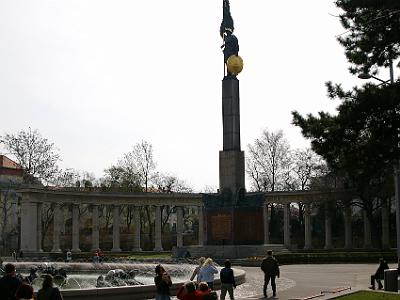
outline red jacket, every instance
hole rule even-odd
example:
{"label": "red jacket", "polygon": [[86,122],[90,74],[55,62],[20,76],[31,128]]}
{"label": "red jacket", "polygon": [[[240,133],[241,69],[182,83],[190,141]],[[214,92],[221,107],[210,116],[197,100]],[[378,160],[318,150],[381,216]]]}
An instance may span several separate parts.
{"label": "red jacket", "polygon": [[184,286],[183,286],[181,287],[180,287],[177,293],[177,298],[180,300],[201,300],[203,299],[202,294],[200,291],[196,290],[192,293],[191,294],[187,294],[184,289]]}

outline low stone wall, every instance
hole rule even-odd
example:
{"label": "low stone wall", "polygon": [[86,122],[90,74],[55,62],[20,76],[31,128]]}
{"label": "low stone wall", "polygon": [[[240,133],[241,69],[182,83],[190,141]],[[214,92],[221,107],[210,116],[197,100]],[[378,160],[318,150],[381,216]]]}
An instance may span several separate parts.
{"label": "low stone wall", "polygon": [[173,248],[172,255],[174,258],[185,257],[189,256],[195,258],[202,257],[211,257],[214,259],[225,259],[246,258],[254,256],[265,256],[268,250],[272,250],[275,252],[289,252],[283,245],[279,244],[268,244],[266,245],[232,245],[220,246],[216,245],[198,246],[190,246],[177,248]]}
{"label": "low stone wall", "polygon": [[[156,294],[156,290],[155,285],[144,285],[142,286],[118,287],[106,288],[102,288],[67,290],[62,290],[62,295],[64,300],[127,300],[154,299]],[[233,269],[234,271],[236,284],[239,285],[245,283],[245,271],[238,269]],[[171,295],[175,296],[177,291],[182,285],[185,282],[178,282],[173,284],[170,290],[171,291]],[[214,282],[214,288],[218,290],[221,285],[220,279],[216,279]]]}

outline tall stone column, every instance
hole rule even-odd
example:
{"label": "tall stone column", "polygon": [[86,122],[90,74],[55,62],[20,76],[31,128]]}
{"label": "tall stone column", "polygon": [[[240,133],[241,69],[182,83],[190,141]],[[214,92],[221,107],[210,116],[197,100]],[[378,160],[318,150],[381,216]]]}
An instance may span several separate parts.
{"label": "tall stone column", "polygon": [[121,252],[120,243],[120,206],[118,205],[114,205],[113,208],[113,247],[111,251],[114,252]]}
{"label": "tall stone column", "polygon": [[222,106],[223,128],[223,151],[220,151],[219,158],[219,175],[220,189],[221,193],[228,189],[233,195],[237,193],[238,190],[245,188],[245,164],[244,151],[241,151],[240,132],[240,105],[239,80],[235,77],[225,77],[222,82]]}
{"label": "tall stone column", "polygon": [[389,213],[388,209],[387,200],[385,199],[386,200],[382,200],[381,214],[382,222],[382,248],[384,249],[388,249],[390,248],[389,233]]}
{"label": "tall stone column", "polygon": [[154,233],[155,241],[155,246],[154,251],[161,251],[163,250],[162,245],[162,237],[161,233],[162,217],[161,208],[160,206],[156,206],[155,209],[155,235]]}
{"label": "tall stone column", "polygon": [[364,243],[363,247],[367,249],[372,248],[371,231],[370,223],[367,216],[367,212],[364,210],[363,210],[364,236]]}
{"label": "tall stone column", "polygon": [[284,246],[288,248],[290,248],[291,244],[290,229],[290,203],[286,204],[284,204]]}
{"label": "tall stone column", "polygon": [[133,251],[142,251],[140,244],[141,244],[141,229],[140,214],[139,207],[134,207],[134,209],[133,213],[135,225],[134,230],[134,246],[132,250]]}
{"label": "tall stone column", "polygon": [[352,247],[352,231],[351,227],[352,219],[351,221],[352,213],[350,204],[346,204],[344,208],[345,234],[345,249],[351,249]]}
{"label": "tall stone column", "polygon": [[183,207],[177,207],[177,223],[176,227],[177,239],[177,247],[182,247],[183,245]]}
{"label": "tall stone column", "polygon": [[81,251],[79,247],[80,231],[79,209],[79,205],[77,204],[73,204],[72,207],[72,252],[79,252]]}
{"label": "tall stone column", "polygon": [[38,250],[38,246],[37,241],[38,241],[37,232],[37,203],[28,202],[22,201],[21,204],[21,242],[20,247],[23,252],[35,252]]}
{"label": "tall stone column", "polygon": [[53,222],[53,247],[51,251],[52,252],[60,253],[62,252],[60,246],[60,230],[61,210],[60,204],[56,204],[54,205]]}
{"label": "tall stone column", "polygon": [[37,249],[39,252],[43,252],[42,245],[42,215],[43,203],[38,203],[37,206]]}
{"label": "tall stone column", "polygon": [[270,243],[269,236],[269,222],[270,220],[268,204],[265,204],[263,207],[263,211],[264,229],[264,243],[265,245]]}
{"label": "tall stone column", "polygon": [[305,218],[305,244],[304,249],[311,249],[312,247],[312,232],[311,223],[311,211],[310,204],[305,204],[305,208],[304,212]]}
{"label": "tall stone column", "polygon": [[326,204],[325,209],[325,244],[324,249],[326,249],[328,250],[333,248],[332,241],[332,220],[330,212],[330,208],[328,204]]}
{"label": "tall stone column", "polygon": [[204,207],[200,206],[198,208],[198,244],[199,246],[203,246],[204,244],[204,223],[203,208]]}
{"label": "tall stone column", "polygon": [[100,248],[99,243],[99,214],[98,205],[93,205],[92,208],[92,251],[94,251]]}
{"label": "tall stone column", "polygon": [[15,202],[13,202],[11,208],[12,215],[11,220],[11,229],[12,231],[17,230],[18,224],[18,220],[17,207],[17,203]]}

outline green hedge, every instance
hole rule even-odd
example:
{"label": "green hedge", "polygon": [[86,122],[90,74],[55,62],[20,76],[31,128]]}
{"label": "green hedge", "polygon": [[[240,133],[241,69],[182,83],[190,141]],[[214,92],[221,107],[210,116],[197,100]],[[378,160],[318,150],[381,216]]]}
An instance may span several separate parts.
{"label": "green hedge", "polygon": [[[389,263],[393,263],[397,262],[397,257],[396,252],[392,251],[378,252],[359,252],[351,251],[347,252],[322,252],[300,253],[276,253],[275,256],[281,265],[294,264],[307,264],[330,263],[378,263],[380,258],[386,259]],[[247,259],[241,260],[237,260],[238,263],[253,265],[259,264],[264,257],[253,257]]]}

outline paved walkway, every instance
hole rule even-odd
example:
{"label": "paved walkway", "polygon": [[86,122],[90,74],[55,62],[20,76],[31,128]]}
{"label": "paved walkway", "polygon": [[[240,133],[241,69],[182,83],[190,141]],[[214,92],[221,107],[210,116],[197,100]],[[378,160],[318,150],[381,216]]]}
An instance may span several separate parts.
{"label": "paved walkway", "polygon": [[370,274],[374,273],[378,264],[321,264],[319,265],[295,265],[281,266],[281,278],[277,279],[277,297],[272,298],[272,291],[269,285],[268,294],[269,298],[264,298],[262,294],[263,276],[259,268],[251,267],[238,267],[246,271],[246,283],[238,287],[235,291],[237,300],[246,299],[277,299],[281,300],[300,299],[316,295],[321,295],[321,291],[332,291],[339,288],[352,288],[338,293],[327,293],[326,296],[313,298],[318,300],[327,299],[353,291],[368,288],[370,281]]}

